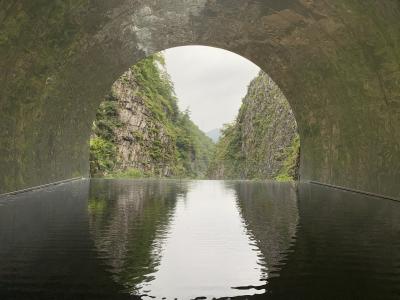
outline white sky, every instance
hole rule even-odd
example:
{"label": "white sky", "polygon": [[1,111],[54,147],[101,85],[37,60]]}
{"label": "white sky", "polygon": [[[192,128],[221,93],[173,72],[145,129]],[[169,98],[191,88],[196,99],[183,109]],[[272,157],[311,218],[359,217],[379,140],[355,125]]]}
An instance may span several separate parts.
{"label": "white sky", "polygon": [[247,91],[247,87],[251,80],[256,76],[259,71],[259,67],[246,59],[238,55],[228,51],[216,48],[201,46],[187,46],[183,47],[173,48],[164,51],[167,70],[174,84],[179,106],[182,111],[189,107],[191,114],[191,118],[205,133],[216,128],[221,128],[223,124],[232,122],[235,118],[241,105],[241,102]]}

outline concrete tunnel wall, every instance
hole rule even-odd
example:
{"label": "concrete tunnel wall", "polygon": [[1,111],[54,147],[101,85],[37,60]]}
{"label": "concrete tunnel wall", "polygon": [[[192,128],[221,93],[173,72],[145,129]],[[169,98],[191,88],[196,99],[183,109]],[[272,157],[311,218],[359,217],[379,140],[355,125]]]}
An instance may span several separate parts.
{"label": "concrete tunnel wall", "polygon": [[312,180],[400,198],[400,3],[396,0],[339,0],[335,1],[319,0],[140,0],[52,1],[13,0],[0,2],[0,193],[7,192],[79,176],[88,176],[88,141],[96,109],[114,81],[129,67],[149,54],[175,46],[196,44],[223,48],[244,56],[258,65],[277,82],[287,97],[297,118],[302,143],[300,175],[302,180]]}

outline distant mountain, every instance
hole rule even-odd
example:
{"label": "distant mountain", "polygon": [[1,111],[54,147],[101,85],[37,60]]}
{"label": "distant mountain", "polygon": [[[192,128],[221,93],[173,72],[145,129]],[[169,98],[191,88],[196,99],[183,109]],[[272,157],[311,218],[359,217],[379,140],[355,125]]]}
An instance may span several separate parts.
{"label": "distant mountain", "polygon": [[215,129],[214,129],[206,133],[206,135],[212,139],[215,143],[217,143],[221,135],[221,130],[217,128]]}

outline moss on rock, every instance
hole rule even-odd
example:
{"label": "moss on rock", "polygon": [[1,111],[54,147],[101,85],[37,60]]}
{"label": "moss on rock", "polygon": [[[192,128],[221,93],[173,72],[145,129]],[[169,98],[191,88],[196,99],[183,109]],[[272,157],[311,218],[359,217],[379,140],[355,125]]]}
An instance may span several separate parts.
{"label": "moss on rock", "polygon": [[153,176],[162,177],[190,177],[194,178],[205,177],[206,172],[214,144],[191,120],[189,113],[179,111],[173,85],[164,67],[164,57],[160,54],[156,54],[141,61],[121,76],[113,86],[110,94],[101,104],[97,112],[95,121],[93,125],[93,133],[91,141],[91,176],[99,176],[132,178]]}
{"label": "moss on rock", "polygon": [[293,180],[298,178],[299,154],[300,142],[295,119],[288,102],[278,87],[265,73],[262,72],[251,82],[235,122],[226,126],[222,131],[222,136],[216,147],[214,156],[208,172],[211,178],[250,179],[264,179]]}

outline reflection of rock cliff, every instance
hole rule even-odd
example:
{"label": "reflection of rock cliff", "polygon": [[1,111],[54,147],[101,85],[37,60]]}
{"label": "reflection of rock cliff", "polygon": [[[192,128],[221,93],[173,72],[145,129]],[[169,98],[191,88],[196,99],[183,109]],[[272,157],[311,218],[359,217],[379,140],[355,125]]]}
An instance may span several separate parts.
{"label": "reflection of rock cliff", "polygon": [[119,293],[122,288],[118,283],[109,280],[109,273],[105,271],[101,262],[95,254],[87,227],[87,199],[89,191],[89,181],[76,181],[51,187],[0,199],[0,299],[131,299]]}
{"label": "reflection of rock cliff", "polygon": [[298,212],[296,190],[295,185],[291,183],[274,183],[272,182],[267,184],[258,182],[238,182],[236,183],[229,183],[236,192],[238,206],[247,228],[253,236],[259,248],[263,254],[268,271],[268,276],[271,277],[279,268],[278,266],[280,261],[285,258],[285,253],[290,247],[295,236],[298,222]]}
{"label": "reflection of rock cliff", "polygon": [[240,179],[279,179],[283,180],[297,178],[297,171],[299,163],[299,150],[300,144],[297,132],[297,126],[294,116],[287,100],[278,87],[265,73],[262,72],[251,82],[235,122],[224,129],[216,148],[214,159],[211,163],[208,174],[213,178],[221,179],[225,178]]}
{"label": "reflection of rock cliff", "polygon": [[273,299],[389,299],[398,300],[400,293],[400,208],[396,201],[385,201],[381,199],[361,194],[305,183],[298,185],[298,194],[299,224],[295,242],[292,246],[279,273],[279,277],[272,278],[268,283],[268,290]]}
{"label": "reflection of rock cliff", "polygon": [[132,177],[137,177],[147,175],[156,176],[174,176],[201,177],[205,175],[213,143],[191,120],[188,112],[179,112],[173,86],[163,66],[163,57],[159,54],[145,59],[131,68],[114,83],[111,93],[101,104],[96,115],[91,142],[91,174],[97,176],[113,174]]}
{"label": "reflection of rock cliff", "polygon": [[102,181],[92,181],[91,185],[89,203],[90,227],[94,241],[100,255],[112,273],[116,282],[124,286],[131,293],[136,293],[139,284],[149,280],[159,262],[159,252],[175,207],[177,198],[186,195],[186,183],[170,181],[137,181],[133,183],[129,181]]}

